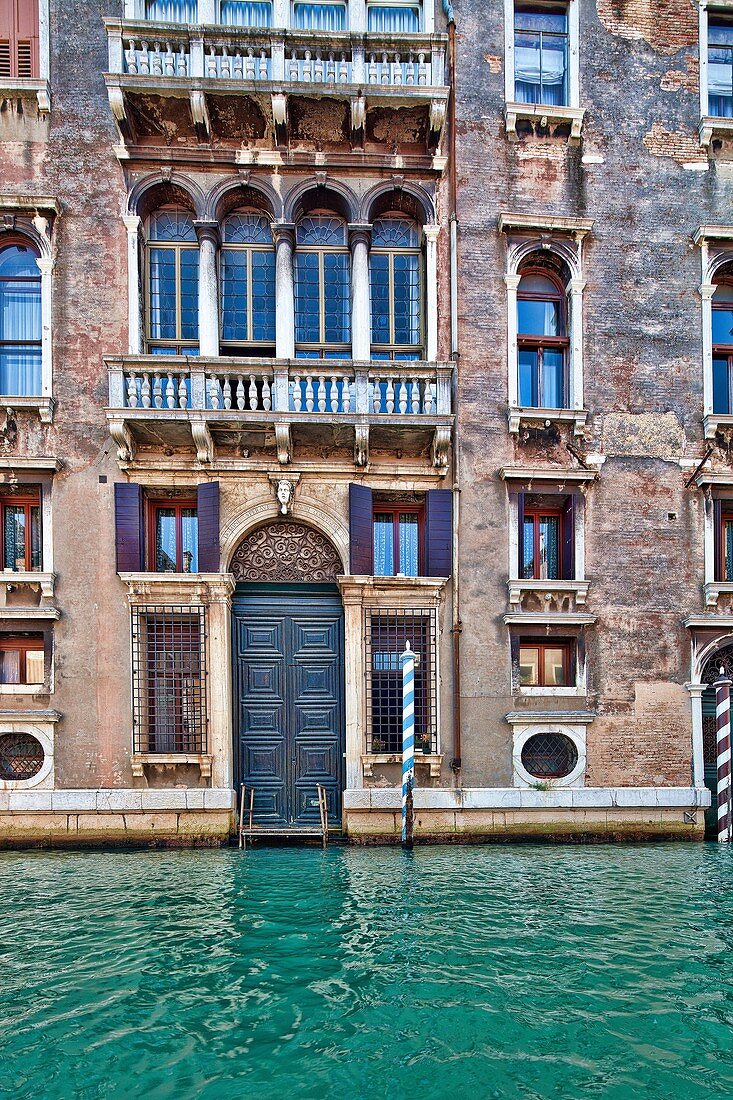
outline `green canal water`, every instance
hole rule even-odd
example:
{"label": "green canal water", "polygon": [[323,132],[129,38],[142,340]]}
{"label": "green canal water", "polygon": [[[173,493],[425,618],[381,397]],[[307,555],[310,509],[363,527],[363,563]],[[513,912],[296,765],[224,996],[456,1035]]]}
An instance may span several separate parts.
{"label": "green canal water", "polygon": [[709,846],[438,848],[402,851],[353,849],[146,853],[41,853],[0,855],[0,1096],[18,1098],[265,1100],[277,1097],[359,1100],[534,1098],[671,1098],[715,1100],[733,1096],[733,852]]}

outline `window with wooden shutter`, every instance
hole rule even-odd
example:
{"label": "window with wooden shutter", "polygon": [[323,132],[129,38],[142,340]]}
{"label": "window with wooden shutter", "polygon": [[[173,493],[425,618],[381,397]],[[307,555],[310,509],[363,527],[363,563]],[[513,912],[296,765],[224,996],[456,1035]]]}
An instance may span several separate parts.
{"label": "window with wooden shutter", "polygon": [[353,482],[349,488],[350,542],[350,567],[352,575],[373,575],[373,503],[372,490],[368,487]]}
{"label": "window with wooden shutter", "polygon": [[198,534],[198,568],[200,572],[209,573],[219,572],[220,566],[219,513],[219,486],[218,482],[206,482],[199,484],[197,492]]}
{"label": "window with wooden shutter", "polygon": [[448,489],[437,489],[426,492],[425,521],[426,560],[425,575],[430,576],[450,577],[452,572],[452,491]]}
{"label": "window with wooden shutter", "polygon": [[38,9],[37,0],[0,0],[0,77],[13,79],[26,78],[37,78],[39,73],[38,20]]}
{"label": "window with wooden shutter", "polygon": [[118,572],[137,572],[143,568],[143,503],[141,486],[134,483],[115,483],[115,492],[116,560]]}

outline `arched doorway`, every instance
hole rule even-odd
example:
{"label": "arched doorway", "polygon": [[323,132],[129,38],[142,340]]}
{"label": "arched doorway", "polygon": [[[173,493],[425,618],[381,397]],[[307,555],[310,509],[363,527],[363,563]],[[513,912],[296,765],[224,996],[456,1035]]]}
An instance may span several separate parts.
{"label": "arched doorway", "polygon": [[333,544],[318,530],[287,519],[271,522],[250,532],[235,550],[229,569],[237,582],[232,606],[235,709],[234,728],[237,780],[254,789],[254,816],[258,825],[286,829],[311,828],[319,822],[317,784],[327,788],[329,821],[340,822],[344,767],[343,608],[335,578],[344,572],[341,560]]}
{"label": "arched doorway", "polygon": [[715,652],[704,664],[701,682],[707,685],[702,697],[703,749],[705,784],[711,792],[711,805],[705,813],[706,834],[715,835],[717,831],[717,746],[716,723],[716,697],[713,685],[720,675],[721,666],[729,678],[733,679],[733,643]]}

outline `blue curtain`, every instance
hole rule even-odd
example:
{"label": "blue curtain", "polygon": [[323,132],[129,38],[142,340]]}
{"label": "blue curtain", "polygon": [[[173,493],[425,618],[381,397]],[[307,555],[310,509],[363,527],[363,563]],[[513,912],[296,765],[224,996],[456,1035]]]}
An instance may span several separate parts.
{"label": "blue curtain", "polygon": [[379,514],[375,512],[373,525],[374,537],[374,562],[373,567],[375,576],[392,576],[394,572],[394,526],[392,513]]}
{"label": "blue curtain", "polygon": [[271,26],[272,14],[272,5],[268,2],[258,2],[258,0],[222,0],[220,11],[220,17],[221,23],[228,26],[258,28],[267,28]]}
{"label": "blue curtain", "polygon": [[335,32],[346,30],[346,8],[343,4],[294,3],[294,28]]}
{"label": "blue curtain", "polygon": [[195,24],[197,20],[197,0],[147,0],[145,8],[146,18],[152,21],[185,24]]}
{"label": "blue curtain", "polygon": [[418,575],[418,540],[419,528],[418,515],[414,513],[399,513],[399,572],[409,577],[414,577]]}
{"label": "blue curtain", "polygon": [[420,7],[368,5],[368,31],[377,33],[392,34],[417,33],[420,31]]}
{"label": "blue curtain", "polygon": [[160,508],[156,511],[156,572],[176,572],[176,518],[174,509]]}

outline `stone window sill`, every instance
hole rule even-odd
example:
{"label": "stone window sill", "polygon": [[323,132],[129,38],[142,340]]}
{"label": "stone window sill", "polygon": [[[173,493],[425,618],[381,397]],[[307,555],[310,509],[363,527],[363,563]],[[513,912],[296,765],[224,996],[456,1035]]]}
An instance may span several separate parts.
{"label": "stone window sill", "polygon": [[0,686],[0,695],[6,695],[11,696],[15,695],[32,696],[47,696],[51,694],[50,688],[44,684],[10,684],[2,683]]}
{"label": "stone window sill", "polygon": [[50,94],[50,88],[47,80],[36,78],[6,78],[0,79],[0,97],[9,99],[16,98],[31,99],[35,97],[40,115],[48,115],[51,109]]}
{"label": "stone window sill", "polygon": [[42,596],[52,598],[54,594],[55,574],[47,572],[0,570],[0,583],[9,588],[22,585],[40,589]]}
{"label": "stone window sill", "polygon": [[528,686],[526,687],[520,687],[515,690],[515,696],[521,697],[586,697],[586,687],[550,687]]}
{"label": "stone window sill", "polygon": [[133,777],[143,777],[145,765],[160,768],[174,768],[180,766],[195,765],[199,767],[202,778],[210,778],[213,759],[212,755],[191,753],[134,753],[131,759]]}
{"label": "stone window sill", "polygon": [[701,117],[698,130],[700,143],[704,147],[708,147],[715,137],[729,137],[733,136],[733,118],[729,118],[706,115]]}
{"label": "stone window sill", "polygon": [[[361,756],[364,777],[369,777],[373,776],[373,767],[377,765],[402,764],[402,754],[392,753],[368,753]],[[439,778],[440,774],[443,755],[438,753],[430,754],[415,751],[415,767],[428,765],[431,778]]]}
{"label": "stone window sill", "polygon": [[534,594],[543,597],[549,609],[556,610],[558,601],[565,597],[573,599],[576,607],[585,606],[590,582],[583,580],[569,580],[516,579],[508,581],[509,599],[510,605],[515,609],[519,609],[523,595]]}
{"label": "stone window sill", "polygon": [[550,123],[571,125],[569,137],[571,141],[580,141],[585,113],[585,109],[576,107],[512,102],[507,102],[505,108],[505,117],[507,134],[510,140],[517,140],[516,124],[519,119],[539,123],[542,128],[547,127]]}
{"label": "stone window sill", "polygon": [[708,413],[703,417],[704,435],[706,440],[713,440],[719,431],[729,432],[733,432],[733,415],[714,413]]}
{"label": "stone window sill", "polygon": [[51,424],[53,420],[53,415],[55,403],[51,397],[24,396],[5,394],[0,394],[0,406],[11,409],[16,412],[21,411],[36,411],[41,422],[45,424]]}
{"label": "stone window sill", "polygon": [[548,427],[554,424],[568,423],[573,425],[573,435],[578,436],[583,436],[588,416],[588,411],[584,409],[554,409],[510,406],[508,413],[509,432],[515,434],[519,432],[521,427]]}
{"label": "stone window sill", "polygon": [[719,597],[723,595],[733,595],[733,581],[718,581],[714,582],[708,582],[704,584],[705,602],[706,608],[717,609]]}

